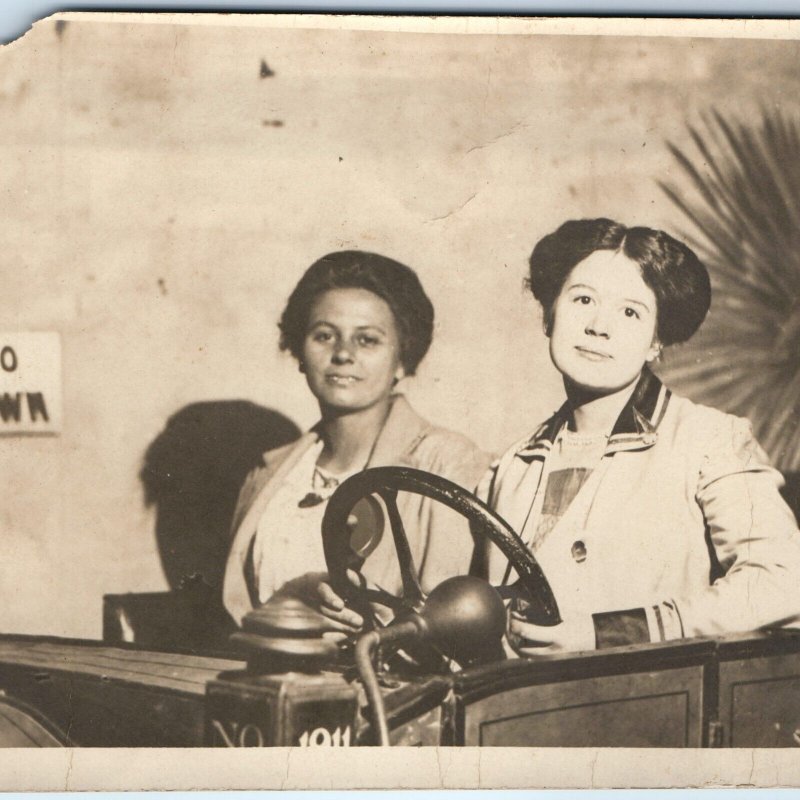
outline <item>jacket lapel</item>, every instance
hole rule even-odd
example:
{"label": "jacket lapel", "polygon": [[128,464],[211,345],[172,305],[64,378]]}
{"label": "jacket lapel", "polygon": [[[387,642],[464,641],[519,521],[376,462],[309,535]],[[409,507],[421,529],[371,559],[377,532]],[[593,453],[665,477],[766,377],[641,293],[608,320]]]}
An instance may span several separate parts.
{"label": "jacket lapel", "polygon": [[649,369],[645,367],[633,393],[619,415],[611,434],[605,454],[610,455],[616,452],[627,450],[645,449],[654,445],[658,438],[657,429],[668,407],[671,393]]}
{"label": "jacket lapel", "polygon": [[253,608],[246,576],[246,564],[250,547],[257,530],[258,523],[268,504],[282,483],[286,475],[318,439],[318,435],[312,431],[301,436],[299,440],[286,446],[264,454],[264,468],[257,473],[251,495],[254,499],[242,517],[234,536],[226,565],[223,587],[223,601],[226,608],[239,624],[245,614]]}
{"label": "jacket lapel", "polygon": [[[666,411],[671,393],[654,374],[649,368],[645,367],[631,396],[619,414],[611,433],[605,455],[609,455],[621,450],[640,449],[652,446],[657,439],[657,429]],[[560,409],[536,430],[516,451],[516,455],[524,460],[528,461],[538,458],[544,459],[552,447],[558,433],[565,424],[572,426],[572,413],[566,401]]]}
{"label": "jacket lapel", "polygon": [[412,452],[432,426],[416,413],[403,395],[397,394],[393,399],[387,418],[376,442],[375,447],[367,467],[395,466],[406,455]]}

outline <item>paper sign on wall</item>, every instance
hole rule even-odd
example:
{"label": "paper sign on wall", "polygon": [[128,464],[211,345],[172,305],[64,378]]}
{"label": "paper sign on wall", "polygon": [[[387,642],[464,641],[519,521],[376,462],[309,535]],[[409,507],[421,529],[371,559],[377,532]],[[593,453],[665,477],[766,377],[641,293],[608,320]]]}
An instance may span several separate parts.
{"label": "paper sign on wall", "polygon": [[0,435],[36,433],[54,434],[60,432],[62,421],[61,392],[61,351],[59,334],[53,332],[0,333]]}

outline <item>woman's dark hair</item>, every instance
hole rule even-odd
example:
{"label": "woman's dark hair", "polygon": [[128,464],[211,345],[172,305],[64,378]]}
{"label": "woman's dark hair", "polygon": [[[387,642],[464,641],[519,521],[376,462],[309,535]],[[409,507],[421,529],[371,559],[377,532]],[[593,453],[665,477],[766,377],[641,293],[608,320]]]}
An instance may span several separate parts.
{"label": "woman's dark hair", "polygon": [[311,309],[318,296],[332,289],[357,288],[367,290],[384,300],[392,310],[399,332],[402,364],[407,375],[412,375],[429,348],[433,333],[434,309],[415,272],[410,267],[387,257],[368,252],[350,250],[336,252],[323,256],[309,267],[292,292],[280,320],[280,349],[289,351],[297,360],[302,360],[302,353]]}
{"label": "woman's dark hair", "polygon": [[711,295],[710,280],[706,268],[691,249],[664,232],[644,227],[626,227],[610,219],[570,220],[536,244],[529,261],[530,269],[527,284],[544,309],[545,321],[549,331],[553,306],[569,274],[576,265],[597,250],[620,251],[639,265],[644,282],[654,292],[657,303],[657,336],[662,345],[667,345],[688,340],[700,326],[710,307]]}

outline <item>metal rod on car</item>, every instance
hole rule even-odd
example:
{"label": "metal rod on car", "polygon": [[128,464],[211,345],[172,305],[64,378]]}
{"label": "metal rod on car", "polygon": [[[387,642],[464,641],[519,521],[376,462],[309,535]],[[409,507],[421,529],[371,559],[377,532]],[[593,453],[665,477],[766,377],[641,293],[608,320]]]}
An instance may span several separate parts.
{"label": "metal rod on car", "polygon": [[380,645],[418,637],[421,633],[421,620],[412,619],[378,630],[367,632],[358,639],[354,651],[355,664],[364,687],[372,717],[372,724],[377,736],[377,745],[384,746],[390,745],[388,724],[382,695],[372,660],[376,650]]}

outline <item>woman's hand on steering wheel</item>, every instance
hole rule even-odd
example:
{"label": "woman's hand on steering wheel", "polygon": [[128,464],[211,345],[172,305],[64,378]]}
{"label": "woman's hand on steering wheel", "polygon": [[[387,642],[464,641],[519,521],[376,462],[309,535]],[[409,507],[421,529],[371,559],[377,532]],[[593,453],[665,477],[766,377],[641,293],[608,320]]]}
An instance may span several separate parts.
{"label": "woman's hand on steering wheel", "polygon": [[[321,603],[318,610],[331,622],[333,627],[345,633],[357,633],[364,627],[364,619],[360,614],[347,606],[345,602],[326,580],[318,584],[317,590]],[[363,578],[353,570],[347,570],[346,576],[355,587],[361,589],[364,585]]]}
{"label": "woman's hand on steering wheel", "polygon": [[511,609],[509,615],[508,642],[519,655],[532,656],[564,651],[594,650],[596,646],[594,623],[590,614],[564,617],[558,625],[544,626],[528,622],[524,614]]}

